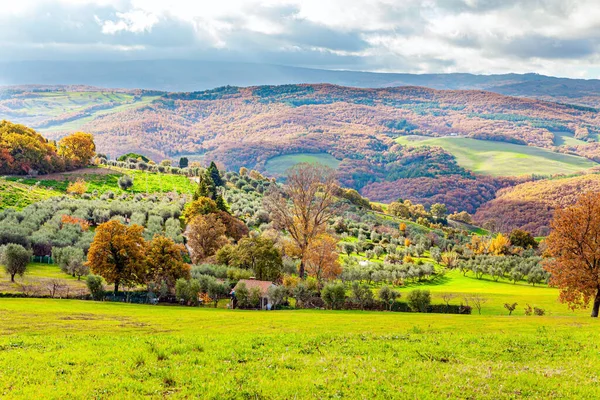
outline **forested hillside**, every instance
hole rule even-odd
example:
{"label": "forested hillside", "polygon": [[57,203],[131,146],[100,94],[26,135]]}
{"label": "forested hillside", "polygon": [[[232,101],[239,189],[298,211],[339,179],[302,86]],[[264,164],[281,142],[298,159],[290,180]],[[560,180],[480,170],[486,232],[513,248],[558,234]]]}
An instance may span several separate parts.
{"label": "forested hillside", "polygon": [[[14,87],[0,90],[0,116],[19,122],[28,122],[50,140],[57,140],[76,130],[93,133],[98,152],[111,158],[130,152],[145,154],[156,161],[185,157],[192,161],[214,160],[227,169],[250,168],[277,177],[295,162],[307,159],[320,160],[336,168],[341,184],[357,190],[374,201],[390,202],[400,198],[424,204],[444,203],[451,212],[466,211],[473,214],[483,205],[495,199],[498,190],[533,179],[548,178],[554,175],[589,172],[600,158],[600,120],[597,108],[514,97],[489,92],[469,90],[437,90],[420,87],[364,89],[323,84],[241,87],[228,86],[200,92],[170,93],[135,90],[105,90],[82,86]],[[494,218],[509,221],[505,214],[518,214],[506,206],[494,211]],[[542,206],[540,221],[546,221],[550,211]],[[529,223],[526,217],[524,222],[507,222],[511,227]],[[539,233],[545,222],[531,229]],[[481,223],[490,216],[477,218]],[[527,212],[535,218],[538,212]]]}

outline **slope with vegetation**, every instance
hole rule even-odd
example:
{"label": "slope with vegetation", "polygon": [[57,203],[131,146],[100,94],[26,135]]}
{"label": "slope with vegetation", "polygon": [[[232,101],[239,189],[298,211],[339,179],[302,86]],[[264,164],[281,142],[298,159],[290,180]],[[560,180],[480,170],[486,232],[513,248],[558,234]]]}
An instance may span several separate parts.
{"label": "slope with vegetation", "polygon": [[455,156],[459,165],[478,174],[497,176],[542,175],[567,174],[574,173],[598,166],[596,162],[581,157],[553,152],[542,148],[509,143],[480,140],[458,137],[431,138],[420,136],[407,136],[396,139],[398,143],[405,145],[420,146],[438,146]]}
{"label": "slope with vegetation", "polygon": [[515,228],[521,228],[529,231],[539,236],[546,236],[549,232],[551,220],[556,207],[563,207],[573,204],[582,193],[589,192],[600,192],[600,174],[588,174],[579,176],[546,179],[523,183],[515,186],[500,190],[496,198],[483,205],[474,215],[474,219],[478,224],[492,228],[497,231],[508,232]]}

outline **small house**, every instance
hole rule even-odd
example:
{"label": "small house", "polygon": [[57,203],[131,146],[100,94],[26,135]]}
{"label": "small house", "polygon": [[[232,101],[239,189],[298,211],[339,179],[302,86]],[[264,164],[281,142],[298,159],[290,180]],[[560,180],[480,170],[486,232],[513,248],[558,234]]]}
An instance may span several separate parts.
{"label": "small house", "polygon": [[264,310],[269,309],[270,310],[272,305],[268,296],[268,291],[270,287],[275,286],[274,282],[268,281],[264,281],[253,279],[240,279],[231,292],[232,298],[231,308],[236,308],[235,293],[239,285],[243,283],[250,292],[253,288],[257,288],[260,290],[261,296],[259,308]]}

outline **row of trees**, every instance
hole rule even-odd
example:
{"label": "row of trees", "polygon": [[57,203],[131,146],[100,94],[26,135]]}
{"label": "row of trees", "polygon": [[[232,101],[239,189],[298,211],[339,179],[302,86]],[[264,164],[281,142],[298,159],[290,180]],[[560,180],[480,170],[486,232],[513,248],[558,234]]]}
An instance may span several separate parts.
{"label": "row of trees", "polygon": [[169,238],[159,235],[154,236],[150,241],[146,241],[143,236],[143,227],[139,225],[127,226],[116,220],[112,220],[97,226],[94,239],[89,250],[87,263],[92,273],[102,276],[108,284],[114,284],[115,295],[121,285],[132,287],[143,284],[165,284],[169,289],[174,290],[177,279],[190,277],[190,266],[184,262],[185,248]]}

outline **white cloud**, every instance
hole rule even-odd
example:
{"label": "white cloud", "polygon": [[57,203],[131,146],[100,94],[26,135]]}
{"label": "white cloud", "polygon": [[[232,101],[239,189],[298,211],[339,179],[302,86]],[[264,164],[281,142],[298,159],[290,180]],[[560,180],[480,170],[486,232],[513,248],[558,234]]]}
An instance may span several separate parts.
{"label": "white cloud", "polygon": [[38,51],[36,56],[61,57],[56,51],[57,45],[76,46],[94,45],[98,49],[108,48],[122,53],[131,49],[136,56],[164,58],[176,52],[198,58],[218,58],[223,54],[243,60],[267,60],[282,63],[294,59],[296,64],[304,66],[416,72],[540,72],[549,74],[594,77],[600,69],[600,3],[595,0],[326,0],[64,0],[22,0],[7,2],[0,17],[0,24],[7,27],[0,32],[0,47],[51,48],[48,52]]}
{"label": "white cloud", "polygon": [[159,22],[158,16],[141,10],[135,10],[124,13],[118,12],[116,14],[117,20],[111,20],[101,21],[96,15],[95,18],[102,24],[102,33],[109,34],[115,34],[121,31],[127,31],[135,33],[141,33],[149,31]]}

